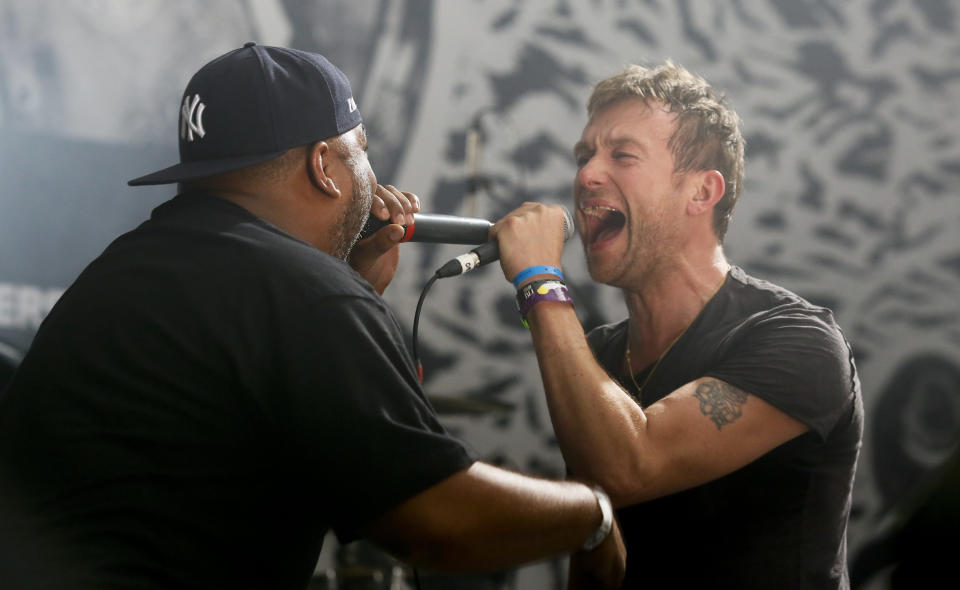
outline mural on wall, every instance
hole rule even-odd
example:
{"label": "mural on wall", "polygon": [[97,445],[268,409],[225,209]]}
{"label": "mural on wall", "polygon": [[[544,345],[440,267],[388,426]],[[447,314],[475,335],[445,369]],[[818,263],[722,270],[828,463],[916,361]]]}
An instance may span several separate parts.
{"label": "mural on wall", "polygon": [[[904,499],[914,495],[957,446],[960,429],[960,385],[953,377],[960,363],[960,238],[954,228],[960,217],[960,125],[957,121],[960,73],[950,61],[960,50],[957,7],[945,2],[725,2],[706,6],[689,2],[475,2],[473,12],[437,5],[439,29],[469,23],[436,42],[445,49],[429,90],[448,101],[447,130],[431,137],[437,147],[420,159],[444,158],[425,181],[433,211],[496,217],[527,199],[568,203],[574,167],[570,151],[586,119],[583,106],[591,84],[629,62],[654,64],[671,57],[725,90],[743,118],[748,147],[746,186],[725,246],[731,259],[751,272],[784,285],[835,310],[857,355],[866,399],[868,423],[850,531],[851,554],[888,533]],[[443,395],[455,393],[484,404],[464,404],[464,416],[449,420],[486,453],[516,467],[555,476],[562,473],[527,335],[517,321],[511,290],[495,268],[434,286],[428,296],[421,332],[428,391]],[[581,320],[588,327],[624,316],[619,294],[590,284],[576,243],[565,254],[565,274],[573,285]],[[470,201],[471,170],[466,161],[466,134],[476,128],[484,139],[479,198]],[[420,249],[409,290],[412,296],[434,269],[457,250]],[[871,562],[856,565],[857,583],[879,583]],[[482,407],[488,411],[482,418],[466,410]]]}
{"label": "mural on wall", "polygon": [[[584,105],[592,84],[630,62],[655,64],[669,58],[702,75],[725,92],[743,119],[748,148],[745,188],[724,247],[733,262],[835,310],[856,353],[865,397],[867,431],[858,476],[850,538],[851,558],[888,533],[905,498],[956,449],[960,430],[960,314],[960,147],[960,8],[948,0],[732,0],[710,3],[658,0],[466,0],[455,2],[420,0],[191,2],[6,0],[0,3],[0,338],[14,357],[25,349],[42,317],[77,272],[113,238],[147,216],[172,189],[127,189],[125,180],[177,159],[173,137],[180,91],[199,64],[248,40],[321,51],[348,72],[369,129],[372,160],[380,180],[419,193],[426,211],[495,218],[527,200],[568,204],[574,168],[571,150],[585,122]],[[428,391],[448,426],[490,461],[555,478],[565,473],[549,420],[528,334],[518,321],[511,288],[495,264],[460,278],[438,281],[426,298],[418,336]],[[408,328],[425,279],[464,247],[409,244],[387,298]],[[590,283],[576,239],[565,250],[564,268],[586,328],[624,316],[619,292]],[[556,588],[563,573],[553,562],[510,578],[520,588]],[[871,561],[856,567],[859,584],[880,584]]]}

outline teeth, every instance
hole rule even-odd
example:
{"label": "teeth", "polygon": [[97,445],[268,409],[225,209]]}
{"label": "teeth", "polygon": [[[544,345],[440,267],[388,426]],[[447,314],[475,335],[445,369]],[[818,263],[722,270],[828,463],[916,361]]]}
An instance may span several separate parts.
{"label": "teeth", "polygon": [[606,206],[593,206],[589,207],[581,207],[581,211],[587,215],[596,217],[601,218],[605,217],[611,213],[617,212],[617,210],[613,208]]}

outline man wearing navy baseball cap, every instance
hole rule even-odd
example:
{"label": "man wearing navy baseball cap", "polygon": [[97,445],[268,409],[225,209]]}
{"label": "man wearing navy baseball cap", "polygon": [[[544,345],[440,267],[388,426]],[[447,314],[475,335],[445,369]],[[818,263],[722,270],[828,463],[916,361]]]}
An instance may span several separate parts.
{"label": "man wearing navy baseball cap", "polygon": [[[442,427],[423,393],[397,321],[380,296],[396,270],[403,224],[420,207],[416,195],[378,184],[366,155],[366,134],[348,79],[323,56],[296,50],[249,43],[206,64],[191,79],[178,106],[180,163],[129,182],[133,185],[179,183],[179,195],[155,209],[148,221],[114,241],[80,276],[52,310],[0,402],[0,538],[5,588],[306,588],[328,529],[343,542],[365,537],[413,565],[452,571],[492,571],[557,554],[577,552],[590,567],[570,587],[617,588],[624,568],[623,544],[605,492],[589,485],[535,479],[478,462]],[[369,214],[393,222],[359,243],[357,237]]]}

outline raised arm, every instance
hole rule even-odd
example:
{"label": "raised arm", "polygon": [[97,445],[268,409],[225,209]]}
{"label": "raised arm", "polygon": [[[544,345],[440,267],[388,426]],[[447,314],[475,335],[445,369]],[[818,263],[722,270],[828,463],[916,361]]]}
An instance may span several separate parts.
{"label": "raised arm", "polygon": [[[573,307],[566,303],[545,301],[535,305],[527,315],[556,435],[568,467],[579,477],[598,482],[607,490],[616,506],[624,506],[666,495],[716,479],[741,467],[806,430],[807,426],[748,392],[742,392],[721,381],[706,378],[687,383],[644,411],[596,361]],[[561,227],[562,213],[558,208],[529,202],[496,224],[493,231],[499,242],[503,273],[510,279],[524,268],[536,265],[559,266],[563,240],[556,228]]]}
{"label": "raised arm", "polygon": [[548,302],[536,305],[528,316],[552,419],[565,460],[577,476],[601,483],[617,507],[652,499],[704,483],[730,473],[807,430],[805,425],[757,397],[716,379],[704,378],[685,384],[644,411],[594,359],[572,306]]}

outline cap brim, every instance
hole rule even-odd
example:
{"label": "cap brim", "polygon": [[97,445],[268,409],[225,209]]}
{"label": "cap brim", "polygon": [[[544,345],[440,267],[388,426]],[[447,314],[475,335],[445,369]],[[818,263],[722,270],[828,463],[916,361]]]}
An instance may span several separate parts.
{"label": "cap brim", "polygon": [[282,150],[273,153],[234,157],[228,158],[181,163],[128,181],[127,185],[134,186],[168,184],[199,179],[235,170],[266,161],[283,155],[288,150]]}

